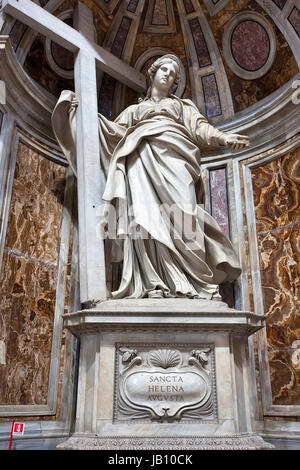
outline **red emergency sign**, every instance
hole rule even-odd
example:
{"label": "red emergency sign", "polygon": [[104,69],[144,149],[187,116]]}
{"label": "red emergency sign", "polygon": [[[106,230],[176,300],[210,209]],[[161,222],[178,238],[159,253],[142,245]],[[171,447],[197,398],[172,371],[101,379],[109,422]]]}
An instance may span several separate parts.
{"label": "red emergency sign", "polygon": [[23,435],[24,433],[24,429],[25,425],[24,423],[14,422],[13,429],[13,434],[19,435]]}

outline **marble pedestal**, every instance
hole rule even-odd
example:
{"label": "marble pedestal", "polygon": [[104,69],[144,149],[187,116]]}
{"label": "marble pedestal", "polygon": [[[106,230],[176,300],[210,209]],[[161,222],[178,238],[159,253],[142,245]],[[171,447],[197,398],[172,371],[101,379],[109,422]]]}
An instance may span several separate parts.
{"label": "marble pedestal", "polygon": [[272,447],[251,431],[250,402],[251,388],[248,358],[248,336],[263,327],[263,318],[253,313],[233,310],[222,302],[184,299],[107,300],[95,308],[64,315],[65,326],[80,339],[80,359],[75,433],[65,442],[59,445],[58,449],[101,449],[126,450],[161,449],[165,450],[226,449],[264,449]]}

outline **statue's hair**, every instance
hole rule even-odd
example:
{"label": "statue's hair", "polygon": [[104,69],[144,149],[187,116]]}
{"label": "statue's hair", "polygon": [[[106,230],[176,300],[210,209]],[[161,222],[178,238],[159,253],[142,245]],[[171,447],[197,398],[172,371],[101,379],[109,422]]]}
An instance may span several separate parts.
{"label": "statue's hair", "polygon": [[175,55],[171,54],[168,54],[161,57],[154,62],[151,66],[148,71],[148,73],[151,83],[144,98],[140,98],[139,101],[140,102],[150,99],[153,84],[153,80],[158,69],[165,63],[171,63],[172,61],[176,63],[178,68],[173,84],[169,91],[169,97],[173,94],[177,87],[180,80],[180,64],[179,60]]}

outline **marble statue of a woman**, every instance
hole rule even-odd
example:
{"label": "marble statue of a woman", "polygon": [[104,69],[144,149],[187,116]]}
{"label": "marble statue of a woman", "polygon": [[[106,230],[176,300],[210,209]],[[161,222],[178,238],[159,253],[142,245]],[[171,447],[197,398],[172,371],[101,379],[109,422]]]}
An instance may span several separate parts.
{"label": "marble statue of a woman", "polygon": [[[115,242],[122,251],[123,267],[121,282],[117,291],[111,293],[112,299],[127,298],[158,297],[219,298],[218,285],[226,281],[236,279],[240,274],[239,262],[231,243],[223,233],[217,222],[203,209],[204,195],[200,169],[201,148],[209,146],[225,146],[236,150],[250,145],[248,137],[221,132],[213,127],[189,99],[180,99],[172,94],[179,81],[179,62],[175,55],[165,55],[154,62],[149,71],[151,85],[145,98],[124,110],[113,123],[99,113],[99,137],[101,141],[101,161],[106,177],[106,187],[103,196],[104,206],[103,224],[109,235],[111,225],[115,226]],[[73,126],[77,103],[75,95],[70,92],[63,92],[53,114],[53,128],[59,143],[74,169],[74,133],[61,127],[64,112]]]}

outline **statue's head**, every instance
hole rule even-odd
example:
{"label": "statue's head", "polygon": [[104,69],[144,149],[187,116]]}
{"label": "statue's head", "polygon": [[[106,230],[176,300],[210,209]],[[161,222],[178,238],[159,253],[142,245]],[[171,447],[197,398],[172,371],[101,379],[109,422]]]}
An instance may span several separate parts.
{"label": "statue's head", "polygon": [[180,64],[179,60],[175,55],[171,54],[166,54],[155,61],[148,70],[148,74],[150,79],[150,86],[148,89],[146,97],[144,99],[142,98],[138,101],[143,101],[149,99],[151,95],[151,92],[157,71],[166,64],[172,64],[174,69],[175,73],[174,79],[168,91],[169,96],[173,94],[177,87],[180,80]]}
{"label": "statue's head", "polygon": [[171,54],[168,54],[161,57],[154,62],[149,69],[148,72],[150,78],[151,84],[151,88],[154,81],[155,76],[158,70],[166,64],[172,64],[174,67],[175,74],[173,83],[172,84],[169,91],[169,95],[173,93],[176,89],[178,85],[180,78],[180,65],[179,60],[175,55]]}

